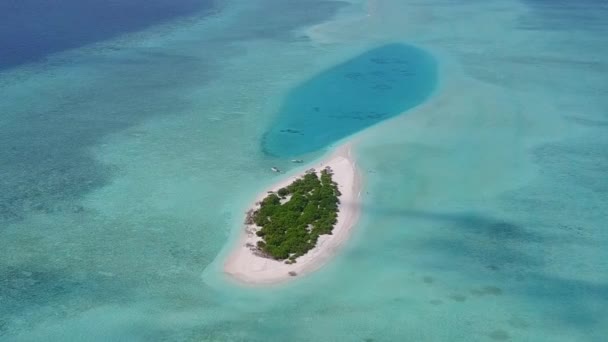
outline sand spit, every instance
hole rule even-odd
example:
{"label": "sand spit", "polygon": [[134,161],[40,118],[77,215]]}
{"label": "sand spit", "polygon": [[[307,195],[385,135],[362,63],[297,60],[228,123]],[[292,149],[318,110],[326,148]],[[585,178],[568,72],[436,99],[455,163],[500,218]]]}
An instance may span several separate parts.
{"label": "sand spit", "polygon": [[[328,166],[333,170],[333,180],[337,183],[341,193],[338,217],[332,235],[321,235],[318,240],[317,245],[306,254],[298,258],[296,263],[288,264],[258,255],[253,247],[261,239],[255,234],[256,226],[246,225],[237,245],[229,255],[224,266],[225,273],[240,282],[256,285],[281,283],[301,276],[318,269],[334,256],[339,248],[350,235],[351,231],[359,216],[360,177],[357,172],[356,165],[351,154],[351,146],[347,144],[340,147],[330,156],[312,167],[317,172]],[[299,175],[290,177],[275,184],[256,198],[256,203],[260,201],[267,196],[267,191],[275,191],[288,185],[311,167],[306,167]]]}

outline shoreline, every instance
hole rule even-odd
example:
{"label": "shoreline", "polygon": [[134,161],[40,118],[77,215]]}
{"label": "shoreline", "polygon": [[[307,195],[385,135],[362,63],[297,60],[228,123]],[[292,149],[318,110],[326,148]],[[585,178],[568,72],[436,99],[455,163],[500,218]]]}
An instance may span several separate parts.
{"label": "shoreline", "polygon": [[302,256],[293,264],[285,264],[284,262],[256,255],[247,245],[251,244],[255,245],[260,238],[251,230],[256,226],[244,224],[237,243],[230,252],[223,266],[223,270],[226,275],[240,283],[252,285],[268,285],[277,284],[293,280],[317,270],[327,263],[337,252],[340,246],[349,238],[353,227],[356,223],[360,214],[359,201],[361,186],[361,178],[357,170],[355,161],[351,154],[352,144],[348,143],[339,147],[330,155],[314,165],[309,165],[303,168],[302,172],[277,182],[268,189],[258,195],[250,209],[257,208],[257,203],[268,195],[268,191],[275,191],[290,184],[296,179],[301,177],[307,169],[313,168],[318,172],[328,165],[332,168],[334,181],[338,183],[338,187],[341,193],[337,222],[334,227],[331,235],[320,235],[316,246]]}

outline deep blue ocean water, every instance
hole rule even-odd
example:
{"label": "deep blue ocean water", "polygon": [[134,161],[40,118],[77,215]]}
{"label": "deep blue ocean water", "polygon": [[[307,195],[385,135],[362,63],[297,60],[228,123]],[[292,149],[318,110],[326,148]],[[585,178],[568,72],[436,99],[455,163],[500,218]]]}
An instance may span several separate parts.
{"label": "deep blue ocean water", "polygon": [[126,1],[80,0],[5,0],[0,2],[0,70],[24,63],[43,60],[47,55],[119,36],[119,35],[153,26],[175,18],[213,10],[215,0],[130,0]]}
{"label": "deep blue ocean water", "polygon": [[374,124],[398,115],[422,102],[431,95],[437,81],[436,61],[429,54],[415,47],[402,44],[390,44],[373,49],[326,70],[296,87],[288,94],[283,105],[271,126],[266,133],[262,142],[264,152],[274,156],[285,157],[295,156],[316,151]]}

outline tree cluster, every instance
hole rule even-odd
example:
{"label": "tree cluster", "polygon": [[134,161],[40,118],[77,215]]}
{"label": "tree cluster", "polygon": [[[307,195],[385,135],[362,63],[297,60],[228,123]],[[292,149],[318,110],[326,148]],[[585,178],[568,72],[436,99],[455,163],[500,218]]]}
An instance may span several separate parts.
{"label": "tree cluster", "polygon": [[320,177],[314,172],[308,173],[288,186],[280,189],[275,193],[269,195],[260,203],[260,208],[253,213],[252,220],[261,228],[256,234],[264,239],[258,243],[258,247],[268,255],[278,260],[289,259],[291,263],[298,257],[303,255],[315,246],[319,236],[325,234],[331,234],[334,226],[337,221],[338,206],[340,193],[337,185],[332,179],[332,175],[330,169],[323,169]]}

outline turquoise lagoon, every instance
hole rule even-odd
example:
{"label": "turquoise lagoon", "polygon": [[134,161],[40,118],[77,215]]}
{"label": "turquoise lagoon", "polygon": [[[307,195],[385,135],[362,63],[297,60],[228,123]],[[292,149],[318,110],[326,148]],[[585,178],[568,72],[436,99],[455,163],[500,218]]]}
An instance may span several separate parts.
{"label": "turquoise lagoon", "polygon": [[[501,0],[464,2],[387,0],[342,2],[261,0],[244,2],[228,1],[213,15],[194,14],[104,41],[48,56],[44,62],[15,66],[0,72],[0,337],[1,341],[603,341],[608,333],[608,281],[606,217],[608,212],[606,91],[608,78],[606,6],[600,1],[562,2]],[[247,288],[233,283],[221,273],[223,260],[240,232],[244,212],[256,195],[278,179],[269,169],[273,164],[295,172],[290,156],[304,154],[306,161],[319,157],[356,133],[356,156],[364,178],[363,213],[353,235],[336,258],[318,272],[284,285],[267,288]],[[364,88],[326,72],[361,62],[355,69],[392,71],[388,64],[373,65],[361,57],[387,48],[420,68],[388,90]],[[320,96],[332,89],[322,80],[339,80],[361,110],[387,113],[362,119],[329,117],[326,106],[357,110],[350,102]],[[309,146],[282,129],[306,131],[315,143]]]}
{"label": "turquoise lagoon", "polygon": [[313,78],[296,87],[289,93],[276,118],[263,139],[263,149],[267,154],[283,157],[295,156],[316,151],[374,124],[397,115],[423,102],[434,89],[436,81],[436,65],[432,57],[420,49],[402,44],[391,44],[375,48],[318,74]]}

